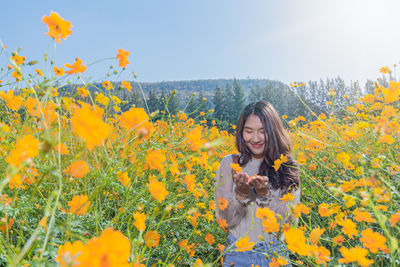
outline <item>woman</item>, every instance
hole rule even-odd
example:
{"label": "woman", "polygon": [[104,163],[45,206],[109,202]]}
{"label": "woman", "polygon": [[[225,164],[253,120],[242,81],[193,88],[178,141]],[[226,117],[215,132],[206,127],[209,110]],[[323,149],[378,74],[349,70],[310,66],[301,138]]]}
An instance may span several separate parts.
{"label": "woman", "polygon": [[[275,212],[281,225],[287,223],[296,224],[297,220],[290,215],[290,205],[296,205],[300,198],[300,184],[297,164],[290,155],[291,149],[289,137],[278,114],[272,105],[265,101],[258,101],[245,107],[240,116],[237,124],[236,145],[239,155],[229,155],[223,158],[216,173],[215,190],[216,215],[219,220],[226,220],[229,232],[222,266],[269,266],[269,262],[278,254],[287,257],[283,240],[277,239],[276,235],[267,233],[263,228],[261,219],[256,216],[257,209],[266,207]],[[248,235],[249,241],[256,243],[252,250],[242,252],[236,251],[235,241]],[[287,156],[287,162],[283,163],[276,172],[273,166],[275,160],[279,159],[282,155]],[[295,197],[292,201],[283,203],[280,199],[284,194],[289,192]],[[230,165],[236,161],[242,168],[242,172],[235,174]],[[228,206],[222,205],[227,200]]]}

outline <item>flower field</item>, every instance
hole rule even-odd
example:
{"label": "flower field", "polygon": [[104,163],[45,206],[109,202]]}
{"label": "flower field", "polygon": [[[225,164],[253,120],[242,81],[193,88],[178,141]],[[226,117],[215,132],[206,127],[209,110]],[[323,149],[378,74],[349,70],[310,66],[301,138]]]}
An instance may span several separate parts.
{"label": "flower field", "polygon": [[[217,203],[213,202],[214,175],[224,155],[235,153],[234,136],[217,128],[210,112],[195,120],[188,118],[183,110],[174,116],[165,109],[161,120],[153,120],[153,114],[146,113],[146,108],[133,107],[121,113],[122,102],[114,93],[120,89],[131,91],[131,82],[103,81],[96,95],[85,87],[95,86],[83,77],[88,66],[80,57],[66,64],[55,62],[46,56],[41,69],[35,68],[36,62],[30,61],[17,51],[10,53],[2,43],[0,57],[6,57],[9,62],[0,72],[0,90],[0,161],[2,174],[0,182],[0,264],[14,266],[60,265],[66,266],[218,266],[225,248],[226,222],[216,220],[214,209],[216,204],[223,208],[230,204],[222,199]],[[290,262],[294,265],[327,265],[396,266],[400,264],[399,247],[400,195],[399,110],[400,82],[396,82],[388,68],[382,68],[380,72],[393,78],[388,87],[376,83],[375,94],[367,95],[338,114],[332,104],[332,114],[313,114],[314,118],[310,123],[301,117],[287,122],[296,158],[301,168],[301,203],[292,208],[293,215],[299,218],[299,226],[277,227],[278,216],[266,208],[257,212],[267,231],[284,236],[291,258],[273,258],[270,266],[279,266]],[[42,19],[49,29],[48,36],[58,43],[72,34],[70,22],[53,12]],[[114,56],[117,72],[125,72],[129,67],[129,52],[121,48]],[[238,249],[243,251],[251,249],[253,245],[244,237],[237,242]],[[70,81],[78,85],[72,92],[64,93],[60,90]],[[275,163],[275,169],[286,162],[283,154]],[[289,193],[281,199],[290,202],[292,198]],[[331,93],[334,101],[334,88]]]}

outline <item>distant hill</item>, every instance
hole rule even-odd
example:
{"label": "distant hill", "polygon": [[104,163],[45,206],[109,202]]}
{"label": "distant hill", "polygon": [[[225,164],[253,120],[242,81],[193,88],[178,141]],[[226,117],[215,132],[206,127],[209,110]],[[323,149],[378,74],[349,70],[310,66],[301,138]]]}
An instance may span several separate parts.
{"label": "distant hill", "polygon": [[[175,90],[177,91],[176,95],[178,96],[180,104],[180,108],[183,108],[193,93],[198,93],[202,91],[204,96],[209,100],[210,106],[213,97],[215,88],[218,86],[223,88],[228,84],[232,85],[234,80],[235,79],[208,79],[204,80],[197,80],[175,81],[147,82],[141,82],[140,84],[147,98],[149,97],[149,91],[151,90],[159,95],[163,89],[166,94]],[[254,88],[258,86],[263,87],[267,86],[276,88],[283,87],[289,88],[287,85],[279,81],[264,79],[237,79],[240,83],[246,96],[247,96],[252,86]],[[140,86],[135,82],[131,82],[132,88],[131,93],[127,92],[125,89],[117,92],[121,99],[125,99],[129,95],[135,93],[140,92]],[[68,85],[60,89],[63,91],[75,91],[76,86],[84,86],[82,85]],[[101,82],[94,85],[99,88],[102,88]],[[89,90],[93,91],[97,91],[97,89],[88,87]],[[118,89],[119,83],[113,86]]]}
{"label": "distant hill", "polygon": [[[145,93],[148,93],[149,90],[153,90],[159,92],[163,89],[166,91],[176,90],[180,92],[184,91],[193,92],[197,92],[204,91],[204,93],[208,92],[213,93],[215,88],[218,86],[222,88],[227,84],[232,84],[234,79],[208,79],[206,80],[199,80],[177,81],[148,82],[140,83]],[[266,86],[272,84],[278,85],[283,83],[277,81],[265,79],[237,79],[242,86],[245,93],[248,94],[250,87],[262,86]],[[138,84],[132,84],[133,88],[139,89]]]}

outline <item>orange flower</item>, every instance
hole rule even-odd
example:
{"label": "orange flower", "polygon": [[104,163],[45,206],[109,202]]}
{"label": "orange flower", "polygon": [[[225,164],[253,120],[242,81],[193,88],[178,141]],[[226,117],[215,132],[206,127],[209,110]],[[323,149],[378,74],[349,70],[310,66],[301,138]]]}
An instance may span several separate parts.
{"label": "orange flower", "polygon": [[385,134],[381,136],[380,136],[378,140],[378,143],[381,143],[392,144],[396,141],[395,140],[392,136],[393,135],[389,135]]}
{"label": "orange flower", "polygon": [[242,171],[242,169],[239,164],[235,163],[231,163],[230,166],[232,169],[238,173],[241,173]]}
{"label": "orange flower", "polygon": [[288,261],[280,256],[279,255],[276,259],[276,257],[272,258],[271,262],[269,263],[269,267],[275,267],[284,266],[288,264]]}
{"label": "orange flower", "polygon": [[315,245],[319,242],[320,236],[324,233],[325,229],[323,228],[321,228],[318,226],[312,230],[310,234],[310,239],[313,245]]}
{"label": "orange flower", "polygon": [[297,228],[291,228],[283,232],[287,246],[289,250],[302,256],[309,256],[313,253],[313,249],[310,245],[306,244],[306,240],[302,230]]}
{"label": "orange flower", "polygon": [[67,147],[64,143],[60,143],[55,146],[55,150],[59,152],[62,155],[68,155],[69,153],[69,151]]}
{"label": "orange flower", "polygon": [[293,194],[289,193],[285,193],[287,194],[283,195],[283,197],[278,200],[281,200],[283,204],[284,203],[288,201],[291,201],[295,198]]}
{"label": "orange flower", "polygon": [[131,183],[131,179],[129,177],[127,172],[121,173],[123,172],[117,172],[118,179],[125,187],[129,187]]}
{"label": "orange flower", "polygon": [[129,64],[128,57],[130,52],[127,51],[122,49],[118,49],[118,53],[116,57],[119,61],[119,66],[123,68],[124,68]]}
{"label": "orange flower", "polygon": [[197,151],[204,145],[206,141],[203,139],[202,130],[203,132],[203,127],[200,125],[198,125],[187,134],[187,139],[185,143],[187,144],[192,151]]}
{"label": "orange flower", "polygon": [[14,91],[13,90],[9,90],[6,94],[4,91],[0,91],[0,97],[6,101],[6,104],[9,109],[16,111],[18,111],[21,107],[23,103],[23,97],[19,95],[14,95]]}
{"label": "orange flower", "polygon": [[[9,219],[9,217],[4,218],[9,221],[8,222],[7,225],[8,225],[7,229],[10,230],[14,222],[14,219],[13,218]],[[3,234],[4,236],[6,229],[6,225],[4,222],[4,224],[0,226],[0,230]]]}
{"label": "orange flower", "polygon": [[274,166],[275,171],[278,171],[280,167],[282,164],[287,162],[287,156],[284,156],[282,153],[280,157],[280,158],[274,161],[273,168]]}
{"label": "orange flower", "polygon": [[330,257],[330,251],[324,247],[322,245],[321,247],[317,247],[314,252],[315,257],[317,265],[318,264],[322,264],[326,265],[326,262],[329,262],[331,260]]}
{"label": "orange flower", "polygon": [[160,239],[160,234],[155,231],[149,231],[145,234],[144,238],[146,246],[150,248],[152,247],[156,247],[159,243]]}
{"label": "orange flower", "polygon": [[111,90],[113,87],[112,83],[109,81],[104,81],[103,80],[102,85],[106,90]]}
{"label": "orange flower", "polygon": [[301,214],[301,213],[308,214],[309,214],[309,210],[311,209],[302,203],[298,203],[295,207],[293,211],[293,215],[295,218],[299,218]]}
{"label": "orange flower", "polygon": [[251,251],[255,244],[254,242],[249,242],[249,237],[247,235],[243,238],[241,238],[235,243],[236,247],[236,251],[242,252],[247,251]]}
{"label": "orange flower", "polygon": [[41,70],[39,69],[35,69],[35,71],[38,75],[39,76],[43,76],[43,74]]}
{"label": "orange flower", "polygon": [[400,91],[400,82],[390,81],[389,82],[389,88],[382,88],[382,92],[385,100],[385,103],[389,104],[394,102],[398,100],[399,99]]}
{"label": "orange flower", "polygon": [[14,166],[18,167],[22,165],[25,161],[31,158],[36,157],[39,153],[39,142],[34,136],[30,135],[25,135],[17,141],[15,149],[11,150],[9,154],[5,160],[6,160],[6,162]]}
{"label": "orange flower", "polygon": [[162,174],[165,171],[163,163],[166,161],[165,151],[160,149],[156,150],[154,150],[147,154],[145,158],[145,163],[146,167],[151,169],[155,169],[161,172]]}
{"label": "orange flower", "polygon": [[90,150],[96,146],[101,145],[104,141],[111,134],[112,128],[109,124],[102,121],[103,110],[99,108],[92,110],[87,103],[80,108],[76,110],[76,111],[70,120],[73,132],[77,134],[86,141],[86,147]]}
{"label": "orange flower", "polygon": [[49,16],[43,16],[42,18],[42,22],[46,24],[48,27],[49,32],[45,34],[57,41],[55,42],[61,43],[60,38],[64,39],[72,33],[73,32],[69,29],[71,28],[71,24],[70,22],[65,20],[56,12],[51,11]]}
{"label": "orange flower", "polygon": [[229,202],[224,198],[219,198],[218,201],[218,207],[221,211],[225,210],[228,206]]}
{"label": "orange flower", "polygon": [[392,226],[392,227],[397,223],[400,221],[400,211],[396,212],[398,213],[392,215],[389,219],[388,221],[390,222],[390,226]]}
{"label": "orange flower", "polygon": [[323,203],[319,205],[318,211],[321,217],[330,217],[332,215],[332,211],[329,208],[329,204]]}
{"label": "orange flower", "polygon": [[64,74],[64,69],[61,67],[57,68],[59,67],[54,66],[53,69],[54,73],[58,76],[63,76]]}
{"label": "orange flower", "polygon": [[146,228],[145,222],[146,220],[146,215],[142,213],[139,212],[135,212],[133,215],[135,222],[134,224],[136,228],[140,231],[144,231]]}
{"label": "orange flower", "polygon": [[339,235],[335,237],[331,240],[335,243],[333,244],[336,244],[341,245],[345,240],[343,236],[341,235]]}
{"label": "orange flower", "polygon": [[26,58],[23,56],[17,55],[19,54],[15,54],[11,56],[11,58],[15,63],[16,65],[20,65],[24,64]]}
{"label": "orange flower", "polygon": [[210,245],[212,245],[215,241],[215,240],[212,234],[208,233],[205,237],[206,242]]}
{"label": "orange flower", "polygon": [[228,225],[226,221],[227,220],[222,219],[217,219],[217,221],[219,225],[220,228],[223,229],[223,230],[225,233],[228,227]]}
{"label": "orange flower", "polygon": [[169,193],[166,189],[164,184],[161,182],[157,181],[157,179],[155,178],[150,178],[149,185],[149,190],[152,196],[160,203],[167,197]]}
{"label": "orange flower", "polygon": [[131,83],[126,81],[121,81],[121,83],[122,87],[126,88],[130,93],[131,91],[131,87],[132,89]]}
{"label": "orange flower", "polygon": [[75,60],[75,62],[71,65],[67,63],[66,62],[65,67],[69,68],[71,69],[65,72],[65,73],[70,74],[75,73],[73,74],[82,73],[88,68],[84,65],[82,65],[82,61],[81,59],[77,57]]}
{"label": "orange flower", "polygon": [[43,217],[39,222],[38,224],[44,228],[46,231],[47,229],[47,218],[45,217]]}
{"label": "orange flower", "polygon": [[121,123],[122,125],[128,129],[136,128],[137,127],[145,122],[146,122],[150,119],[149,118],[147,114],[143,108],[132,108],[120,115],[118,119]]}
{"label": "orange flower", "polygon": [[376,221],[371,215],[368,211],[361,211],[357,209],[353,212],[355,216],[354,215],[354,219],[358,222],[362,222],[363,221],[368,222],[375,223]]}
{"label": "orange flower", "polygon": [[77,161],[73,163],[64,170],[63,171],[67,174],[72,176],[75,178],[81,178],[85,176],[89,171],[89,166],[86,162],[81,160],[82,161]]}
{"label": "orange flower", "polygon": [[361,232],[362,238],[359,240],[363,242],[363,246],[369,249],[371,253],[377,253],[379,249],[380,250],[386,253],[390,253],[388,248],[385,244],[386,242],[386,238],[378,233],[373,231],[369,228]]}
{"label": "orange flower", "polygon": [[59,246],[58,252],[58,256],[56,260],[62,266],[118,266],[125,267],[132,266],[128,263],[131,247],[129,241],[121,232],[115,231],[111,228],[106,228],[99,237],[94,237],[91,239],[84,245],[81,241],[77,241],[72,244],[68,242],[62,246]]}
{"label": "orange flower", "polygon": [[69,212],[78,215],[85,215],[91,203],[92,202],[88,201],[88,196],[86,195],[80,195],[78,196],[74,196],[71,201],[68,202],[69,208],[70,206]]}
{"label": "orange flower", "polygon": [[56,260],[60,265],[62,267],[77,265],[80,263],[77,259],[82,253],[84,249],[84,244],[79,240],[73,243],[67,242],[62,245],[59,245],[58,248]]}
{"label": "orange flower", "polygon": [[277,221],[277,219],[275,215],[275,212],[266,207],[262,208],[257,208],[256,216],[262,220],[262,224],[265,228],[265,231],[269,233],[271,232],[275,232],[279,231],[279,227],[280,225]]}
{"label": "orange flower", "polygon": [[356,247],[348,249],[344,247],[343,247],[339,249],[341,253],[343,257],[343,258],[338,259],[339,263],[346,263],[357,262],[359,265],[364,266],[368,266],[373,263],[373,260],[367,259],[366,257],[368,253],[368,250],[364,248]]}
{"label": "orange flower", "polygon": [[358,231],[357,230],[356,225],[352,220],[348,219],[343,219],[345,220],[341,220],[337,223],[343,227],[342,229],[343,233],[347,235],[351,240],[354,234],[356,236],[358,235]]}

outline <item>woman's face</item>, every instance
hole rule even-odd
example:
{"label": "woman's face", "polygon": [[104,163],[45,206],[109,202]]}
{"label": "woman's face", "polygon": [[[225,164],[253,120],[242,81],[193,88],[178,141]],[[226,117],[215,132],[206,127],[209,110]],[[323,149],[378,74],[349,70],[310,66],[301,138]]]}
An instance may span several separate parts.
{"label": "woman's face", "polygon": [[247,119],[245,122],[243,132],[243,138],[245,143],[252,153],[254,158],[260,158],[264,157],[263,152],[264,154],[264,149],[267,140],[265,140],[264,134],[264,130],[263,125],[260,119],[257,115],[253,114],[251,114]]}

